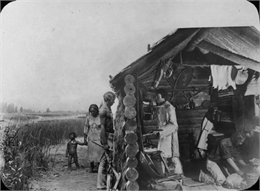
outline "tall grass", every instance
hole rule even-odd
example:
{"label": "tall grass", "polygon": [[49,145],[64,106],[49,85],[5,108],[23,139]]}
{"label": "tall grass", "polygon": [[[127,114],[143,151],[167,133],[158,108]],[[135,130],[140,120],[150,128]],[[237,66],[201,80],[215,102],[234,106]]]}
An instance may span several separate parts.
{"label": "tall grass", "polygon": [[84,119],[72,119],[68,120],[47,121],[43,122],[33,123],[17,128],[14,126],[6,127],[3,140],[3,146],[5,163],[6,163],[2,177],[4,182],[7,187],[13,190],[28,190],[28,184],[27,180],[31,177],[37,177],[38,172],[41,170],[47,171],[50,167],[50,161],[54,160],[50,154],[51,146],[56,145],[62,143],[66,139],[67,139],[70,132],[75,132],[79,136],[83,136],[83,129]]}

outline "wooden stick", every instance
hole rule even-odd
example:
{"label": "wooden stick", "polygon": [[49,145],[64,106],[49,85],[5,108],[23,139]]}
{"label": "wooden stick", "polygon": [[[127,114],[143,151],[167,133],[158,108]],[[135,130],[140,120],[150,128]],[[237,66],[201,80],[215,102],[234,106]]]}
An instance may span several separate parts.
{"label": "wooden stick", "polygon": [[169,176],[169,177],[157,180],[156,182],[159,183],[170,180],[178,180],[179,177],[180,179],[180,175],[172,175],[174,176]]}
{"label": "wooden stick", "polygon": [[141,111],[142,113],[141,108],[142,100],[140,100],[141,95],[140,97],[141,92],[139,88],[139,79],[137,75],[136,78],[136,82],[137,80],[136,87],[136,93],[137,97],[136,95],[137,101],[136,103],[137,113],[136,117],[137,121],[137,130],[138,140],[139,138],[138,142],[140,149],[140,151],[144,151],[144,148],[142,140],[142,126],[141,126],[143,122],[142,123],[141,115]]}
{"label": "wooden stick", "polygon": [[160,157],[164,165],[167,172],[169,173],[170,171],[166,161],[165,160],[161,154],[160,152]]}

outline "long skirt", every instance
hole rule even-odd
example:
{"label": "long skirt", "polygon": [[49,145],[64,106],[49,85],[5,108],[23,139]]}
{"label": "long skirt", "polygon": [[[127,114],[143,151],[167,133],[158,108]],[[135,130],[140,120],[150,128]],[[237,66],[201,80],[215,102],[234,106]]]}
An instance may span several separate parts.
{"label": "long skirt", "polygon": [[[88,161],[97,163],[100,162],[101,157],[104,152],[103,148],[99,146],[94,143],[93,143],[91,139],[88,139],[88,148],[87,155]],[[93,141],[99,144],[100,145],[101,145],[100,141]]]}

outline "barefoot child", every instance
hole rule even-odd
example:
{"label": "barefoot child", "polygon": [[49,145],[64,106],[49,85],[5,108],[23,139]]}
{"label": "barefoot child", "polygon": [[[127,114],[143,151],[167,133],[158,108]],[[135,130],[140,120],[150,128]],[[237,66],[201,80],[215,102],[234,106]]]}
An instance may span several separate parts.
{"label": "barefoot child", "polygon": [[77,133],[72,132],[69,134],[69,138],[71,139],[67,144],[66,157],[68,157],[68,170],[71,170],[72,160],[73,158],[75,164],[78,169],[80,168],[78,161],[77,150],[77,145],[87,145],[84,143],[82,143],[74,139],[77,137],[76,134]]}

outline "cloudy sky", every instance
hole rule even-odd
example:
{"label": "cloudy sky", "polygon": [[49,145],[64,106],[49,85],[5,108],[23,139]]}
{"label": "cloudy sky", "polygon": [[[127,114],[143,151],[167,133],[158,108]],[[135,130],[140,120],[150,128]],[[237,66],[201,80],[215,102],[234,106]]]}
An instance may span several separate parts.
{"label": "cloudy sky", "polygon": [[6,6],[1,13],[1,77],[0,100],[37,111],[49,109],[54,110],[86,110],[91,103],[100,104],[103,93],[111,90],[109,84],[109,75],[114,76],[125,67],[147,52],[147,44],[152,44],[177,28],[182,27],[230,26],[243,25],[259,25],[257,10],[247,2],[238,0],[174,0],[146,1],[142,0],[122,1],[103,0],[87,1],[43,0],[29,1],[19,0]]}

